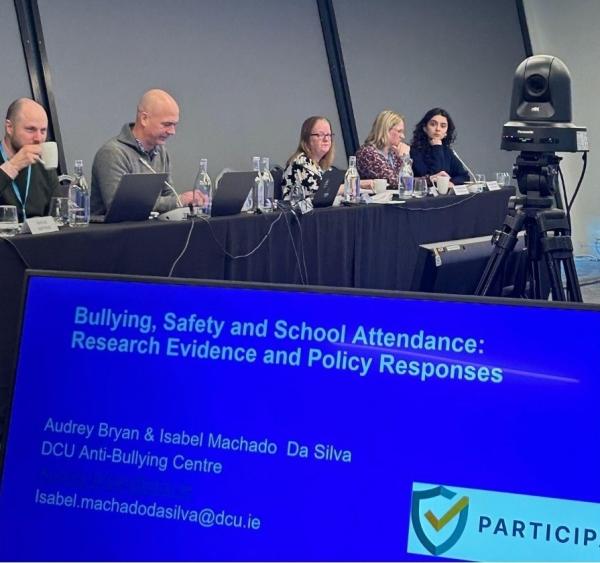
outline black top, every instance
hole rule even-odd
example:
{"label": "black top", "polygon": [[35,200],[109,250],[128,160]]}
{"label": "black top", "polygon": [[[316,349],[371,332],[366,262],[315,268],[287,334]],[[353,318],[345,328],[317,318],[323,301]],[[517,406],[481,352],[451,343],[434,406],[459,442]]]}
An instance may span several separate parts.
{"label": "black top", "polygon": [[[51,197],[59,192],[59,186],[58,177],[55,170],[46,170],[41,163],[34,163],[31,167],[31,174],[29,192],[25,205],[27,214],[27,217],[44,216],[48,214],[49,210],[49,205]],[[15,205],[18,211],[19,221],[23,221],[23,210],[14,192],[11,178],[2,170],[0,170],[0,205]],[[20,193],[21,199],[25,200],[28,170],[27,167],[20,171],[15,181]],[[0,154],[0,164],[4,164],[4,160]]]}
{"label": "black top", "polygon": [[430,145],[423,149],[418,149],[412,146],[409,153],[413,162],[413,169],[414,175],[418,177],[434,175],[442,171],[448,172],[453,184],[458,185],[463,184],[468,180],[469,176],[467,171],[455,155],[449,146],[445,145]]}

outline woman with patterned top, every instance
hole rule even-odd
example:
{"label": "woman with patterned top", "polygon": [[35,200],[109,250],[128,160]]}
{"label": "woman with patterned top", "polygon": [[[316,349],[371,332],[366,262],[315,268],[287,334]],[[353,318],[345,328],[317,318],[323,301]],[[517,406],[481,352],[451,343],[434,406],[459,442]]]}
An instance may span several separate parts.
{"label": "woman with patterned top", "polygon": [[324,172],[330,168],[333,161],[335,152],[334,145],[334,137],[329,120],[321,116],[312,116],[305,120],[301,127],[300,140],[297,149],[287,161],[283,177],[282,193],[285,200],[289,200],[293,191],[303,198],[312,197],[319,187]]}
{"label": "woman with patterned top", "polygon": [[398,187],[398,177],[402,163],[401,157],[409,154],[410,147],[403,142],[404,138],[404,116],[390,110],[384,110],[377,115],[370,132],[364,143],[356,152],[357,168],[361,179],[386,179],[390,187]]}

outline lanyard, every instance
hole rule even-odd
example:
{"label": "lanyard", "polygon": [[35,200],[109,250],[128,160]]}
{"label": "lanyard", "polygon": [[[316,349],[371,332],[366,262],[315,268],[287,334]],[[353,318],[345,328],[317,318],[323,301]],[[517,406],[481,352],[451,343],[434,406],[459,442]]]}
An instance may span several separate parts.
{"label": "lanyard", "polygon": [[[25,194],[25,198],[23,202],[23,200],[18,186],[14,180],[12,182],[12,186],[15,196],[22,207],[23,217],[24,222],[27,219],[26,214],[25,205],[27,201],[30,186],[31,174],[31,165],[29,165],[28,168],[26,185]],[[5,162],[8,162],[8,157],[5,152],[1,140],[0,143],[0,152]]]}

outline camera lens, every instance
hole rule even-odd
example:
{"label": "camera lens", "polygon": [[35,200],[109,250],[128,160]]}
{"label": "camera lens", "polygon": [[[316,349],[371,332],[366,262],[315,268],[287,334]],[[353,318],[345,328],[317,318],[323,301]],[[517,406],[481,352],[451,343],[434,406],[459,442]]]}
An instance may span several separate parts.
{"label": "camera lens", "polygon": [[546,91],[548,84],[547,79],[539,74],[534,74],[527,78],[526,82],[526,86],[528,94],[532,96],[538,96],[542,94]]}

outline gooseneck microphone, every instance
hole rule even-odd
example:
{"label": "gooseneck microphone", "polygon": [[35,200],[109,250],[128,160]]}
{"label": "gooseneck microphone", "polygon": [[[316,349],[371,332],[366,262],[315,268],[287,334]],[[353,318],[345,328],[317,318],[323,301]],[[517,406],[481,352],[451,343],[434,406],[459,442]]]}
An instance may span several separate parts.
{"label": "gooseneck microphone", "polygon": [[[175,189],[170,183],[165,180],[164,182],[167,187],[172,191],[176,198],[177,202],[177,206],[181,208],[183,205],[176,190]],[[139,157],[139,161],[148,169],[152,172],[152,173],[157,174],[157,173],[150,164],[143,159],[144,158]]]}
{"label": "gooseneck microphone", "polygon": [[451,148],[452,152],[467,171],[473,181],[477,181],[474,173],[458,154],[456,150],[453,148]]}

